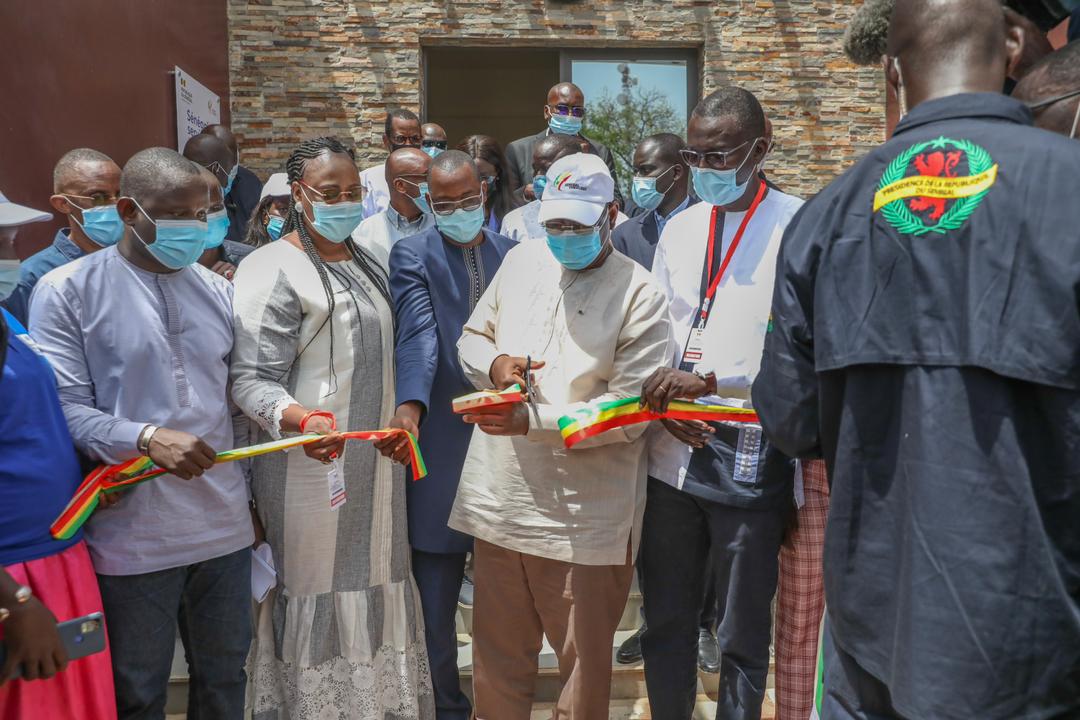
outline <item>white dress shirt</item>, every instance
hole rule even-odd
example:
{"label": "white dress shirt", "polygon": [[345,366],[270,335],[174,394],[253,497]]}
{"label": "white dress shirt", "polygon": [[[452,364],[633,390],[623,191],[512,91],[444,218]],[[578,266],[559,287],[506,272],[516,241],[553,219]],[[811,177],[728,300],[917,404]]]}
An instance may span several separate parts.
{"label": "white dress shirt", "polygon": [[507,354],[545,361],[545,366],[535,372],[537,397],[527,436],[500,437],[474,431],[448,526],[502,547],[545,558],[590,565],[623,565],[636,550],[645,498],[645,424],[608,431],[565,450],[558,428],[558,419],[590,402],[637,396],[645,379],[672,356],[674,347],[664,294],[648,271],[616,251],[599,268],[578,272],[563,269],[543,243],[522,243],[510,251],[467,323],[457,346],[462,367],[476,388],[491,388],[489,369],[497,356]]}
{"label": "white dress shirt", "polygon": [[[749,223],[713,299],[703,335],[703,355],[695,370],[716,373],[719,398],[715,402],[738,406],[750,406],[750,389],[759,369],[770,312],[775,274],[775,263],[784,229],[804,201],[771,188]],[[658,243],[652,270],[668,299],[678,352],[671,360],[675,366],[679,364],[698,311],[713,206],[701,201],[681,212],[667,223]],[[649,475],[681,488],[692,449],[678,441],[657,424],[650,431]],[[723,258],[746,213],[728,213],[724,220],[722,240],[713,251]]]}
{"label": "white dress shirt", "polygon": [[385,162],[366,169],[360,173],[360,183],[364,191],[363,201],[364,217],[368,218],[386,209],[389,204],[389,188],[385,178]]}
{"label": "white dress shirt", "polygon": [[429,213],[423,213],[413,221],[409,221],[398,213],[393,207],[388,205],[386,209],[367,218],[354,230],[352,237],[357,245],[371,252],[380,262],[387,273],[390,250],[401,239],[424,232],[435,224],[434,215]]}

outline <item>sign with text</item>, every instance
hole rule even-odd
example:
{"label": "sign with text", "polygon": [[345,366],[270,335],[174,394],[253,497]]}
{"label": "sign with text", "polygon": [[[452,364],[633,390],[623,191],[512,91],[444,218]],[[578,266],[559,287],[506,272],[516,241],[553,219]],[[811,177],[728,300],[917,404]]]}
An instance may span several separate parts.
{"label": "sign with text", "polygon": [[188,139],[200,133],[207,125],[219,123],[221,118],[220,111],[220,98],[203,85],[177,66],[175,70],[175,86],[177,121],[177,150],[181,153]]}

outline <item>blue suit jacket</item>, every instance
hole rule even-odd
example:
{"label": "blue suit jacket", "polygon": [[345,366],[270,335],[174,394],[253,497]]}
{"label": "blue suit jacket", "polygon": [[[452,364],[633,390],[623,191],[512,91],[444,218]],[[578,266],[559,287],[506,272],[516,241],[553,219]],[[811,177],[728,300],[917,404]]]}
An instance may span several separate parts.
{"label": "blue suit jacket", "polygon": [[[614,230],[612,236],[613,247],[637,262],[647,269],[651,270],[656,248],[659,238],[659,234],[655,211],[646,211],[630,218]],[[690,197],[688,207],[698,202],[695,198]]]}
{"label": "blue suit jacket", "polygon": [[517,243],[484,228],[485,242],[470,251],[443,239],[436,227],[424,232],[401,240],[392,249],[389,262],[391,291],[397,320],[395,363],[397,404],[415,400],[425,408],[419,442],[430,472],[425,479],[407,484],[407,508],[410,544],[417,549],[438,554],[470,551],[473,539],[446,527],[473,429],[450,409],[453,398],[476,391],[460,367],[456,345],[466,321],[507,253]]}

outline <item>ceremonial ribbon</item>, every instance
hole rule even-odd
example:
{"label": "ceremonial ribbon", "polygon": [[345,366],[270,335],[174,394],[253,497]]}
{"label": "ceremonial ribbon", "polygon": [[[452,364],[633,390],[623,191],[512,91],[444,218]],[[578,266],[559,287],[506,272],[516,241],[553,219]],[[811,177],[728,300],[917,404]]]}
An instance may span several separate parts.
{"label": "ceremonial ribbon", "polygon": [[[61,540],[71,538],[95,510],[102,494],[117,492],[168,473],[146,456],[141,456],[120,464],[100,466],[87,475],[64,510],[51,526],[50,531],[53,537]],[[305,434],[247,447],[228,450],[217,454],[215,463],[229,462],[306,445],[325,436],[317,434]],[[339,433],[347,440],[379,440],[402,434],[407,435],[410,445],[410,462],[414,481],[424,477],[428,473],[415,436],[402,429],[383,429],[371,431],[358,431]]]}
{"label": "ceremonial ribbon", "polygon": [[456,398],[452,402],[453,412],[459,414],[465,413],[472,409],[500,405],[510,403],[520,402],[525,399],[520,385],[515,384],[501,391],[485,390]]}
{"label": "ceremonial ribbon", "polygon": [[671,419],[722,422],[757,423],[758,418],[755,412],[751,409],[676,400],[670,403],[665,413],[654,412],[647,406],[642,406],[639,396],[619,400],[590,404],[571,414],[559,419],[558,424],[565,446],[570,448],[582,441],[611,429],[664,418]]}

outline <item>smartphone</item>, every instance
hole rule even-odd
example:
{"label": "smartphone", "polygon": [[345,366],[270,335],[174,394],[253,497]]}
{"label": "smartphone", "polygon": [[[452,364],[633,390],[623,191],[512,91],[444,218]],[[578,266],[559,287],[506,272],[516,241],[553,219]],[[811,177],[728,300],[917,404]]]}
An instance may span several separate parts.
{"label": "smartphone", "polygon": [[[69,661],[76,660],[103,651],[105,647],[105,632],[102,613],[97,612],[88,615],[63,622],[57,624],[58,633],[67,653]],[[0,640],[0,668],[6,660],[6,645]],[[11,678],[21,677],[21,666],[15,668]]]}

